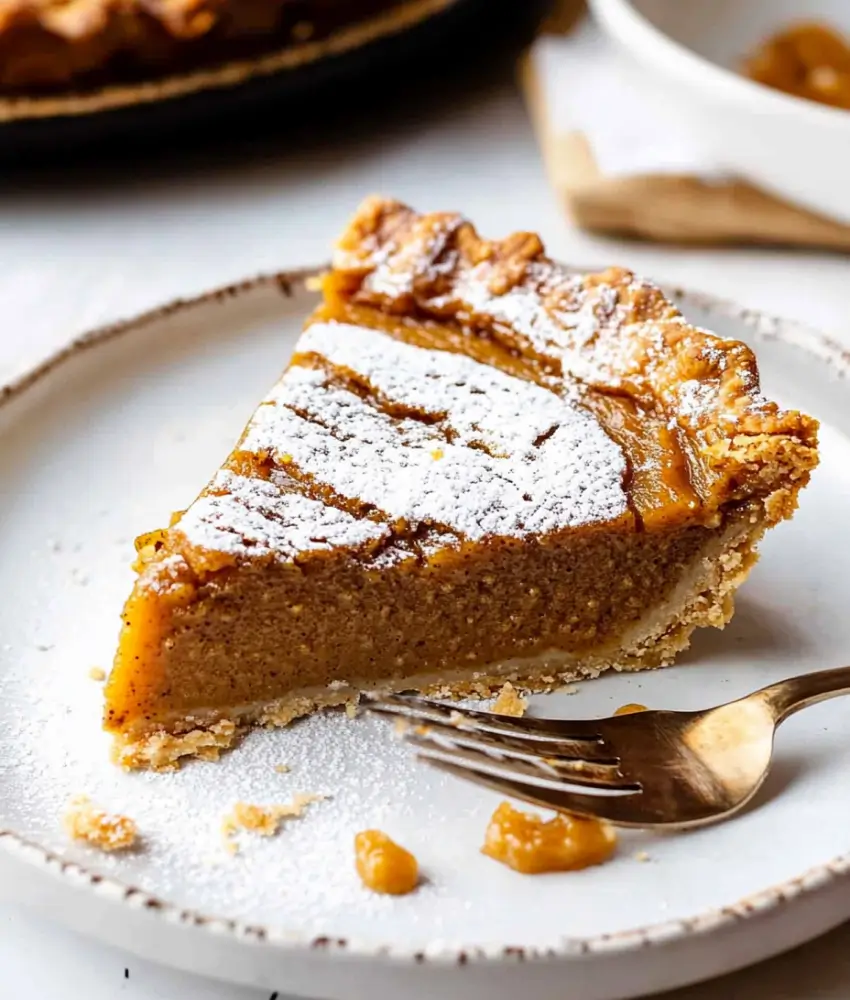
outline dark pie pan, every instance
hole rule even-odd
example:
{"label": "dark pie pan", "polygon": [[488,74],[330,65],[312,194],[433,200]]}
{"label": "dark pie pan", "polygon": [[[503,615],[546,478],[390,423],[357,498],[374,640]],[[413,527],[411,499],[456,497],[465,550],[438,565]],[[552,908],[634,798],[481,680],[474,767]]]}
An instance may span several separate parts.
{"label": "dark pie pan", "polygon": [[156,149],[206,141],[219,143],[237,134],[279,134],[292,127],[322,128],[322,117],[378,100],[392,91],[394,98],[439,76],[441,80],[497,58],[508,49],[517,49],[530,38],[548,4],[547,0],[406,0],[385,13],[342,27],[323,38],[207,66],[172,76],[108,83],[96,88],[0,98],[0,162],[8,165],[64,158]]}

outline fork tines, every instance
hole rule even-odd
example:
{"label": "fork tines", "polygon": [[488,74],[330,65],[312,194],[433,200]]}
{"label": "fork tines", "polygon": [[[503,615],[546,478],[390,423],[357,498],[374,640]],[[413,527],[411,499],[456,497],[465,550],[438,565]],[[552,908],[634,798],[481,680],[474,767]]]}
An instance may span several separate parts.
{"label": "fork tines", "polygon": [[633,791],[639,787],[627,781],[620,771],[618,759],[606,744],[593,721],[563,723],[558,720],[507,717],[487,712],[455,708],[433,700],[404,695],[363,698],[364,707],[369,711],[398,717],[407,723],[398,730],[404,739],[416,748],[420,757],[434,766],[509,794],[555,808],[563,808],[549,800],[541,801],[541,795],[548,791],[563,794],[569,786],[584,786],[608,793]]}

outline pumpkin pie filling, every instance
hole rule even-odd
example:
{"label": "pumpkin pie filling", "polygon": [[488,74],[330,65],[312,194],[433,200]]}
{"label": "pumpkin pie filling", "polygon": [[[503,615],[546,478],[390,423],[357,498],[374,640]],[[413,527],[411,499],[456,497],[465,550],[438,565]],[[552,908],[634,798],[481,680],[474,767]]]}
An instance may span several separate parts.
{"label": "pumpkin pie filling", "polygon": [[766,528],[790,515],[817,459],[816,422],[764,399],[750,348],[691,327],[658,289],[620,269],[577,277],[546,258],[538,237],[526,233],[490,243],[455,214],[420,215],[397,202],[370,199],[362,206],[338,245],[332,270],[322,278],[323,302],[309,320],[289,367],[256,412],[233,453],[195,502],[166,529],[140,538],[137,582],[126,606],[116,663],[106,689],[106,727],[115,734],[117,758],[127,766],[170,766],[183,754],[215,755],[244,723],[281,724],[321,706],[351,702],[361,690],[416,689],[445,694],[490,694],[511,679],[538,691],[607,669],[637,669],[669,664],[697,626],[724,624],[732,614],[732,595],[755,561],[754,547]]}

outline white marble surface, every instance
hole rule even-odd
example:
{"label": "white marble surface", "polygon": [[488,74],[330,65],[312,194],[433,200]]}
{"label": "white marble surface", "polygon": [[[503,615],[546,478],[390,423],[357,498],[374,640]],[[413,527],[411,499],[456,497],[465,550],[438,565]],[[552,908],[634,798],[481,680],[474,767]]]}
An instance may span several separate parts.
{"label": "white marble surface", "polygon": [[[808,321],[850,343],[850,264],[845,257],[758,250],[713,251],[647,247],[588,238],[572,230],[548,190],[520,101],[508,79],[496,79],[380,121],[358,121],[329,134],[252,147],[214,157],[207,153],[154,166],[132,163],[120,170],[52,172],[0,179],[0,382],[82,331],[168,300],[259,272],[322,261],[329,243],[361,196],[375,190],[395,195],[424,208],[458,207],[475,219],[486,234],[498,236],[518,227],[540,230],[554,256],[580,264],[623,263],[649,274]],[[0,885],[0,997],[60,1000],[155,1000],[268,1000],[268,994],[214,983],[165,970],[79,938],[3,903]],[[850,926],[764,966],[674,994],[678,1000],[730,1000],[760,996],[800,1000],[850,997]]]}

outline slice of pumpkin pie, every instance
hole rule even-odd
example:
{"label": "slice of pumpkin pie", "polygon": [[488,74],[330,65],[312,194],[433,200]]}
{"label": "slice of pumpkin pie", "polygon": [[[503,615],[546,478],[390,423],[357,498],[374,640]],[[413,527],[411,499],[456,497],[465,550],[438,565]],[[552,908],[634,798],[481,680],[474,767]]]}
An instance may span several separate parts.
{"label": "slice of pumpkin pie", "polygon": [[183,754],[215,756],[245,723],[282,724],[321,707],[351,702],[364,690],[418,689],[443,694],[487,694],[508,680],[537,691],[608,669],[632,670],[669,664],[697,626],[723,626],[733,613],[732,595],[754,565],[756,544],[766,528],[790,516],[817,460],[816,421],[782,409],[761,394],[755,358],[748,347],[692,327],[657,288],[622,269],[577,276],[547,259],[538,237],[526,233],[489,243],[455,213],[420,215],[397,202],[371,199],[363,204],[337,246],[333,267],[322,279],[324,301],[309,319],[288,369],[260,405],[233,452],[193,504],[165,530],[141,536],[137,582],[124,610],[119,650],[106,691],[106,728],[115,734],[117,759],[127,766],[170,766]]}

